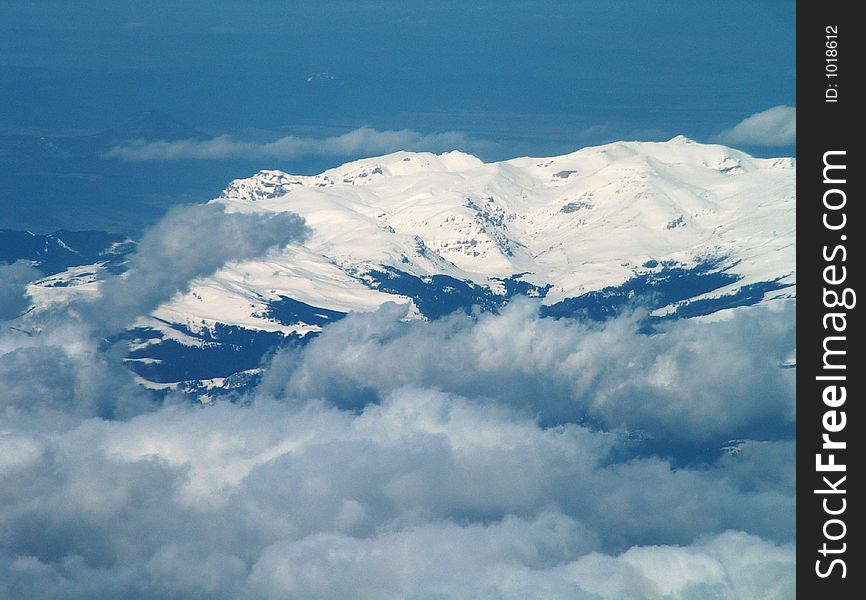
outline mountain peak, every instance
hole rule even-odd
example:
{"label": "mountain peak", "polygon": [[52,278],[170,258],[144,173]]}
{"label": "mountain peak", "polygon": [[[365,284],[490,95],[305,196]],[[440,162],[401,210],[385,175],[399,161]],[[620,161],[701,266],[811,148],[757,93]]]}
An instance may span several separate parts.
{"label": "mountain peak", "polygon": [[[289,212],[302,216],[311,232],[304,242],[275,250],[259,259],[228,263],[215,274],[193,281],[190,287],[144,319],[167,344],[208,343],[221,335],[256,337],[256,332],[303,338],[348,313],[372,311],[391,301],[408,306],[408,314],[433,319],[455,310],[494,310],[519,293],[539,298],[546,315],[571,316],[584,312],[604,318],[636,302],[659,315],[693,316],[788,295],[795,280],[794,239],[795,170],[792,160],[758,159],[724,146],[672,142],[620,142],[547,158],[524,157],[488,164],[466,153],[401,152],[355,161],[310,177],[268,169],[232,182],[215,202],[230,212],[260,213]],[[164,357],[149,343],[143,372],[157,368]],[[69,254],[85,247],[65,232],[58,248]],[[236,336],[225,340],[234,348]],[[46,297],[56,286],[41,291]]]}
{"label": "mountain peak", "polygon": [[[498,290],[500,280],[522,274],[522,280],[536,286],[553,286],[544,301],[555,301],[623,283],[650,264],[699,265],[709,259],[721,261],[746,284],[784,279],[792,281],[794,174],[785,161],[755,158],[724,146],[702,144],[680,137],[666,143],[619,142],[549,158],[518,158],[489,164],[461,152],[439,154],[402,152],[352,162],[313,176],[299,176],[272,170],[232,182],[218,201],[229,210],[293,211],[304,217],[314,233],[305,247],[307,266],[318,260],[342,272],[327,276],[332,280],[347,277],[350,288],[363,282],[364,272],[394,269],[422,278],[443,275]],[[294,299],[341,311],[346,307],[330,305],[327,297],[295,291]],[[276,290],[288,280],[261,284]]]}

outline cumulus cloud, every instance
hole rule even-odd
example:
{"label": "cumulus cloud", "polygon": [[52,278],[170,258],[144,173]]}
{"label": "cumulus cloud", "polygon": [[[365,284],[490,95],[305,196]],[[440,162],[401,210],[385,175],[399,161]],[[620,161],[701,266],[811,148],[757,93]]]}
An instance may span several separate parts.
{"label": "cumulus cloud", "polygon": [[104,157],[133,162],[195,159],[208,160],[244,159],[248,160],[267,159],[288,160],[311,156],[324,157],[342,157],[379,155],[400,150],[429,151],[436,152],[477,147],[480,143],[471,141],[464,133],[454,131],[426,134],[407,129],[382,131],[367,127],[362,127],[341,135],[324,138],[312,138],[288,136],[264,143],[236,140],[226,135],[207,140],[154,141],[132,140],[109,150]]}
{"label": "cumulus cloud", "polygon": [[[275,545],[257,563],[251,575],[251,588],[269,597],[279,590],[291,597],[382,599],[417,598],[513,599],[539,597],[554,599],[608,599],[661,600],[762,598],[783,600],[795,593],[789,573],[795,563],[792,545],[779,546],[738,532],[728,532],[686,547],[672,546],[635,547],[618,556],[594,553],[554,567],[535,566],[524,556],[539,553],[532,540],[546,534],[548,543],[561,536],[574,524],[566,518],[550,515],[531,522],[512,520],[489,526],[430,526],[384,534],[365,541],[339,535],[319,536],[296,543]],[[400,563],[399,571],[390,567]]]}
{"label": "cumulus cloud", "polygon": [[[5,327],[0,335],[0,597],[53,598],[451,598],[722,599],[791,597],[794,575],[793,371],[779,368],[794,347],[792,305],[736,309],[728,319],[676,321],[644,335],[639,312],[598,324],[540,318],[537,301],[515,301],[497,315],[456,316],[432,322],[405,322],[405,307],[387,306],[375,313],[349,315],[305,347],[281,352],[266,362],[263,382],[235,401],[202,406],[178,395],[157,395],[135,384],[122,362],[123,345],[101,339],[231,259],[251,258],[306,234],[298,217],[226,214],[219,205],[177,209],[144,236],[125,276],[104,282],[102,300],[23,316],[27,333]],[[679,446],[718,448],[690,462],[672,458]],[[33,274],[8,272],[20,283]]]}
{"label": "cumulus cloud", "polygon": [[71,320],[65,321],[55,316],[27,333],[12,330],[6,335],[0,337],[0,415],[8,425],[24,418],[27,427],[49,429],[74,423],[80,418],[94,416],[105,418],[127,417],[154,408],[153,398],[133,382],[129,372],[121,366],[118,349],[102,349],[90,326]]}
{"label": "cumulus cloud", "polygon": [[650,547],[635,547],[616,557],[592,554],[564,567],[563,571],[581,583],[581,588],[595,593],[602,598],[666,599],[747,598],[785,599],[795,595],[794,582],[790,575],[795,559],[793,545],[776,545],[740,532],[729,531],[717,536],[705,538],[687,547],[656,546]]}
{"label": "cumulus cloud", "polygon": [[303,239],[307,232],[302,217],[289,213],[260,214],[226,213],[220,204],[175,207],[156,225],[145,233],[128,263],[128,272],[122,277],[110,279],[104,283],[101,300],[82,309],[91,314],[101,329],[113,333],[129,323],[133,319],[154,309],[188,284],[195,277],[211,274],[229,260],[244,260],[265,254],[269,249]]}
{"label": "cumulus cloud", "polygon": [[[718,462],[708,470],[675,470],[658,458],[612,462],[620,440],[575,424],[547,429],[509,409],[432,391],[406,388],[356,414],[313,402],[300,406],[260,399],[246,406],[224,403],[209,407],[174,404],[127,420],[86,419],[62,432],[5,431],[0,438],[4,482],[0,520],[0,579],[8,590],[30,598],[111,595],[130,597],[183,597],[346,598],[448,597],[526,597],[533,590],[551,590],[545,597],[636,598],[697,597],[710,590],[719,598],[772,597],[791,582],[793,493],[780,484],[748,491],[726,476],[730,466]],[[744,463],[758,457],[739,455],[727,460]],[[731,528],[755,532],[749,535],[726,533]]]}
{"label": "cumulus cloud", "polygon": [[736,145],[776,147],[793,145],[796,141],[796,111],[795,107],[780,105],[751,115],[732,128],[724,131],[717,136],[717,141],[724,144]]}
{"label": "cumulus cloud", "polygon": [[662,439],[723,442],[728,437],[784,436],[793,434],[795,373],[780,366],[795,348],[793,305],[778,309],[740,310],[730,319],[713,322],[677,320],[651,336],[638,335],[640,313],[599,324],[540,318],[537,301],[519,300],[511,303],[500,315],[484,314],[476,320],[460,315],[429,323],[401,321],[405,307],[392,306],[370,315],[356,315],[330,327],[302,353],[287,351],[278,356],[263,382],[262,391],[302,398],[322,397],[346,408],[358,408],[354,403],[371,401],[402,385],[420,384],[470,396],[490,397],[540,416],[545,423],[555,424],[589,418],[611,428],[638,430]]}
{"label": "cumulus cloud", "polygon": [[29,301],[25,287],[27,283],[41,277],[41,273],[27,261],[20,260],[10,264],[0,263],[0,321],[12,319],[18,316],[29,307]]}
{"label": "cumulus cloud", "polygon": [[[154,408],[154,399],[134,383],[131,373],[122,366],[123,344],[108,345],[104,338],[120,332],[137,317],[147,313],[185,287],[195,277],[212,273],[229,260],[241,260],[265,254],[270,248],[304,238],[307,230],[301,217],[286,213],[267,215],[226,213],[220,204],[175,208],[145,234],[128,262],[128,271],[121,276],[112,276],[103,282],[100,298],[80,300],[71,307],[53,307],[19,320],[0,337],[0,406],[8,415],[35,414],[44,416],[44,426],[84,416],[123,418]],[[3,286],[13,301],[3,303],[15,310],[22,308],[23,282],[35,276],[29,267],[16,263],[0,271],[7,280],[19,282],[18,286]]]}

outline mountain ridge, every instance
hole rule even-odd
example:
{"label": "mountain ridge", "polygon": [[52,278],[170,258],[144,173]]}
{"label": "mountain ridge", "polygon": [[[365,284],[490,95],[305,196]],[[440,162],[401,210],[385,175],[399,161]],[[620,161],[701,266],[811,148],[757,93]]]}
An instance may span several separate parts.
{"label": "mountain ridge", "polygon": [[[637,274],[651,271],[647,264],[667,262],[687,267],[722,258],[722,266],[742,276],[742,285],[773,280],[793,283],[793,237],[794,165],[793,159],[758,159],[722,146],[707,146],[679,137],[664,143],[630,142],[597,147],[550,159],[522,158],[487,164],[465,153],[434,154],[401,152],[350,163],[315,176],[295,176],[273,170],[232,182],[218,200],[230,211],[294,211],[304,216],[315,233],[305,248],[358,279],[375,267],[389,267],[420,277],[442,274],[503,291],[497,280],[516,276],[536,286],[553,285],[544,302],[551,303],[627,281]],[[327,300],[314,295],[299,300]]]}
{"label": "mountain ridge", "polygon": [[[231,182],[214,202],[229,212],[268,213],[292,212],[303,216],[312,233],[305,242],[280,248],[254,260],[229,262],[212,275],[199,278],[152,313],[139,317],[132,330],[130,366],[151,381],[171,382],[166,373],[185,373],[199,381],[226,381],[238,372],[253,373],[257,361],[275,344],[303,342],[351,312],[373,312],[388,301],[405,305],[409,318],[434,319],[454,311],[497,310],[517,294],[538,297],[544,316],[606,319],[639,304],[655,319],[710,315],[726,309],[793,295],[796,281],[794,253],[795,159],[760,159],[724,146],[701,144],[680,136],[666,142],[619,142],[549,158],[524,157],[489,164],[461,151],[440,154],[403,152],[354,161],[309,177],[271,169]],[[57,288],[30,285],[32,296],[48,301]],[[189,353],[202,348],[199,367],[173,364],[198,361]]]}

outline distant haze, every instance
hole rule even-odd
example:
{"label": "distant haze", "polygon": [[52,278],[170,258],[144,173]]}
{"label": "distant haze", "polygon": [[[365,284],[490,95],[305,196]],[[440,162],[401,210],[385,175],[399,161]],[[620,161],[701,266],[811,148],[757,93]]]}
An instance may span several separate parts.
{"label": "distant haze", "polygon": [[[331,151],[318,151],[321,145],[365,128],[380,134],[400,131],[408,149],[437,151],[458,148],[490,161],[524,155],[549,156],[615,140],[665,140],[681,133],[699,141],[738,140],[739,147],[760,156],[793,154],[784,122],[768,134],[736,128],[752,116],[775,107],[794,107],[794,3],[788,2],[664,3],[480,3],[266,2],[255,5],[197,2],[144,4],[135,2],[89,3],[56,1],[36,3],[2,3],[0,22],[0,227],[38,230],[98,228],[135,233],[158,219],[171,205],[209,199],[231,180],[269,167],[306,175],[354,159],[399,148],[374,144],[331,144]],[[134,147],[135,142],[175,142],[195,139],[197,146],[155,145]]]}

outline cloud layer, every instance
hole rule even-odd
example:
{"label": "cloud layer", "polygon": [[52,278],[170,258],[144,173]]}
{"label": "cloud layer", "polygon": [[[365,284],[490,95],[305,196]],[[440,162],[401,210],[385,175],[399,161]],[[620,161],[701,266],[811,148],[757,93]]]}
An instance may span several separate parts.
{"label": "cloud layer", "polygon": [[656,336],[639,335],[640,312],[601,325],[540,318],[538,301],[516,300],[499,315],[485,314],[476,320],[460,315],[430,323],[402,322],[404,307],[394,306],[333,325],[301,353],[286,351],[276,358],[262,385],[262,391],[301,398],[325,398],[344,408],[355,408],[400,386],[420,384],[470,396],[488,397],[540,417],[543,423],[555,424],[589,418],[611,429],[637,430],[662,439],[722,442],[724,436],[748,437],[760,434],[785,437],[794,433],[794,371],[780,367],[795,349],[793,304],[773,310],[739,311],[732,318],[715,322],[680,320],[661,328]]}
{"label": "cloud layer", "polygon": [[[793,349],[793,306],[783,305],[735,310],[728,319],[675,321],[652,335],[642,334],[639,312],[598,324],[541,318],[536,301],[515,301],[498,315],[457,316],[433,322],[404,322],[404,307],[347,316],[310,345],[267,359],[263,383],[235,401],[199,406],[179,395],[157,396],[136,385],[122,363],[122,347],[102,338],[229,259],[255,256],[305,235],[304,223],[288,214],[263,219],[206,206],[175,210],[144,237],[126,275],[105,282],[103,299],[21,318],[30,335],[9,327],[0,334],[0,597],[256,598],[465,598],[692,599],[789,598],[794,590],[793,372],[779,367]],[[13,287],[18,298],[29,275],[22,273]],[[752,438],[733,443],[734,453],[719,448],[731,438]]]}
{"label": "cloud layer", "polygon": [[18,316],[29,307],[29,301],[25,289],[25,284],[38,278],[42,275],[38,270],[32,267],[28,261],[20,260],[10,264],[0,263],[0,321],[12,319]]}
{"label": "cloud layer", "polygon": [[796,111],[795,107],[780,105],[751,115],[732,128],[724,131],[717,136],[717,141],[724,144],[750,146],[782,147],[794,145],[796,141]]}
{"label": "cloud layer", "polygon": [[137,316],[146,314],[184,288],[188,282],[197,277],[211,274],[228,261],[249,259],[265,254],[269,249],[303,239],[307,232],[302,218],[294,214],[282,213],[266,215],[258,214],[226,213],[220,204],[175,207],[156,225],[145,233],[135,252],[129,259],[129,270],[125,276],[108,280],[103,287],[102,298],[85,309],[100,316],[92,320],[109,333],[115,333]]}
{"label": "cloud layer", "polygon": [[[773,471],[761,488],[746,484],[738,470],[757,467],[767,455],[746,449],[706,470],[675,470],[659,459],[611,462],[617,439],[574,425],[546,430],[506,409],[435,392],[407,388],[355,415],[316,403],[298,407],[263,400],[247,406],[221,404],[211,407],[169,406],[123,421],[90,419],[51,435],[19,430],[3,434],[4,509],[1,523],[5,586],[30,598],[117,594],[127,597],[183,597],[346,598],[433,597],[526,597],[533,589],[550,591],[550,597],[696,597],[712,589],[718,598],[780,597],[790,584],[793,497]],[[777,445],[770,454],[790,455],[794,448]],[[760,531],[764,536],[726,533],[729,529]]]}
{"label": "cloud layer", "polygon": [[154,141],[132,140],[109,150],[104,157],[133,162],[177,160],[216,160],[239,159],[249,160],[266,159],[289,160],[307,157],[333,157],[368,156],[384,154],[400,150],[441,152],[459,149],[467,150],[481,145],[468,139],[464,133],[452,131],[430,134],[422,134],[408,129],[381,131],[367,127],[362,127],[341,135],[324,138],[311,138],[288,136],[264,143],[236,140],[226,135],[207,140]]}

